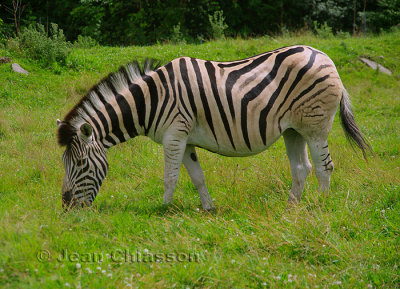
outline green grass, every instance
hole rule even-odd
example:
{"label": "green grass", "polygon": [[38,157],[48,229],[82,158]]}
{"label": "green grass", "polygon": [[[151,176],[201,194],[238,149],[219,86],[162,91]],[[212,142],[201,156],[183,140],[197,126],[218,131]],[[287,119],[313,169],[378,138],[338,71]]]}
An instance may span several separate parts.
{"label": "green grass", "polygon": [[[400,56],[400,36],[399,32],[375,37],[339,39],[320,39],[310,36],[284,38],[230,39],[198,45],[162,45],[143,47],[75,49],[68,60],[69,67],[56,72],[42,69],[33,62],[11,55],[19,64],[30,72],[29,76],[12,73],[10,64],[0,65],[0,288],[175,288],[351,288],[389,288],[400,287]],[[205,173],[208,186],[217,208],[213,214],[201,210],[200,200],[186,172],[183,168],[173,204],[167,207],[162,205],[163,185],[163,162],[162,147],[145,138],[138,138],[109,150],[110,172],[92,208],[64,213],[61,208],[61,187],[64,175],[61,159],[63,150],[55,143],[56,118],[61,118],[86,91],[106,74],[133,59],[158,58],[164,63],[178,56],[189,56],[213,60],[234,60],[291,44],[306,44],[326,52],[336,64],[345,86],[352,97],[356,120],[373,146],[374,153],[367,164],[347,143],[337,117],[329,138],[331,154],[335,165],[329,198],[319,194],[317,181],[313,172],[308,178],[302,201],[297,207],[287,208],[288,190],[291,184],[290,170],[282,138],[264,153],[248,158],[227,158],[199,150],[199,158]],[[391,77],[369,69],[357,59],[362,56],[376,60],[393,71]],[[138,250],[141,255],[141,260],[124,259],[124,252],[135,255]],[[56,261],[65,249],[69,252],[69,260]],[[45,258],[49,252],[51,259],[40,262],[37,257]],[[157,254],[160,263],[149,259]],[[96,258],[102,253],[104,260],[99,263]],[[10,53],[0,49],[1,57]]]}

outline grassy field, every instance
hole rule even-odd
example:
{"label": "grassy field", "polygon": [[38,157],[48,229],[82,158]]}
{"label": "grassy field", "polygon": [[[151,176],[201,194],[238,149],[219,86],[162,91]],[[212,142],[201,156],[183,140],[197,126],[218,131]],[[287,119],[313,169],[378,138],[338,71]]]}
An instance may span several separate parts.
{"label": "grassy field", "polygon": [[[36,64],[20,57],[11,55],[15,61],[30,72],[29,76],[12,73],[10,64],[0,65],[0,288],[320,288],[400,288],[400,32],[375,37],[338,39],[320,39],[309,36],[280,38],[230,39],[198,45],[160,45],[145,47],[99,47],[91,49],[75,49],[67,62],[69,67],[57,72],[42,69]],[[145,138],[138,138],[109,150],[110,172],[92,208],[64,213],[61,207],[61,188],[64,174],[61,158],[63,150],[56,144],[56,118],[61,118],[90,87],[108,73],[131,60],[152,57],[165,63],[179,56],[189,56],[213,60],[235,60],[291,44],[306,44],[326,52],[336,64],[345,86],[351,95],[356,119],[374,149],[367,164],[347,143],[337,117],[329,138],[331,155],[335,165],[329,198],[319,194],[317,181],[313,173],[309,176],[301,204],[288,210],[286,201],[291,183],[290,170],[282,138],[264,153],[248,158],[226,158],[199,149],[199,157],[216,210],[213,214],[202,211],[198,195],[186,172],[183,168],[173,204],[167,207],[162,205],[163,185],[163,162],[162,147]],[[368,68],[359,61],[359,57],[367,57],[377,61],[393,71],[393,76],[388,76]],[[0,49],[0,56],[10,56],[9,52]]]}

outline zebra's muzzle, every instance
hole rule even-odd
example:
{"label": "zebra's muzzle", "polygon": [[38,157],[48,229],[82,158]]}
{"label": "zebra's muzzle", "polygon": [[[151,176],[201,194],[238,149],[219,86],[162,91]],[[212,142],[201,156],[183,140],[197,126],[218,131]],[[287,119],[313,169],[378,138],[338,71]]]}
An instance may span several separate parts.
{"label": "zebra's muzzle", "polygon": [[74,208],[82,208],[91,206],[91,202],[88,200],[84,200],[82,199],[80,200],[76,198],[70,198],[68,197],[72,195],[70,191],[65,193],[69,193],[70,194],[65,197],[64,197],[65,195],[63,194],[62,202],[62,206],[65,211],[67,211]]}
{"label": "zebra's muzzle", "polygon": [[90,191],[85,191],[84,193],[80,190],[66,189],[67,185],[66,187],[65,185],[62,191],[62,205],[63,209],[67,211],[73,208],[80,208],[87,207],[91,206],[93,200],[91,197]]}
{"label": "zebra's muzzle", "polygon": [[72,191],[70,190],[66,191],[63,191],[62,196],[62,206],[64,210],[69,210],[71,208],[75,207],[76,205],[72,197]]}

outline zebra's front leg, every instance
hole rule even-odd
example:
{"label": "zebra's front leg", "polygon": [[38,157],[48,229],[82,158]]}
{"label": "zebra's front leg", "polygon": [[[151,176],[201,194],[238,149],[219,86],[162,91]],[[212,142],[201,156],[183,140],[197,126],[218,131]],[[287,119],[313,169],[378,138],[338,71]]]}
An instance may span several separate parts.
{"label": "zebra's front leg", "polygon": [[165,137],[163,141],[164,157],[164,205],[172,202],[175,189],[179,176],[179,172],[181,165],[186,146],[187,135],[169,135]]}
{"label": "zebra's front leg", "polygon": [[214,206],[205,183],[205,179],[204,174],[199,163],[195,148],[193,145],[187,145],[186,148],[183,159],[183,162],[191,178],[191,179],[197,190],[204,210],[210,210],[214,209]]}

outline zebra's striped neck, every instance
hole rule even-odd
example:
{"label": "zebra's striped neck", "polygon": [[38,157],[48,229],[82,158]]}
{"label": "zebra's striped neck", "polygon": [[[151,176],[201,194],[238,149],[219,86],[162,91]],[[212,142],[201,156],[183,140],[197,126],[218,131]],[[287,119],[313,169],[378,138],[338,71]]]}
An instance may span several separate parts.
{"label": "zebra's striped neck", "polygon": [[[84,123],[88,123],[92,126],[94,133],[94,138],[107,149],[115,145],[126,141],[138,135],[147,135],[152,123],[145,124],[146,113],[145,98],[155,99],[157,92],[156,84],[152,78],[146,76],[146,73],[150,73],[154,67],[154,61],[150,60],[146,60],[142,70],[136,61],[120,68],[117,72],[111,74],[95,85],[67,115],[64,121],[67,125],[62,128],[63,132],[59,130],[59,144],[69,144],[70,135],[78,131],[80,126]],[[150,110],[150,118],[154,114],[153,109]],[[151,118],[147,121],[151,122]]]}

